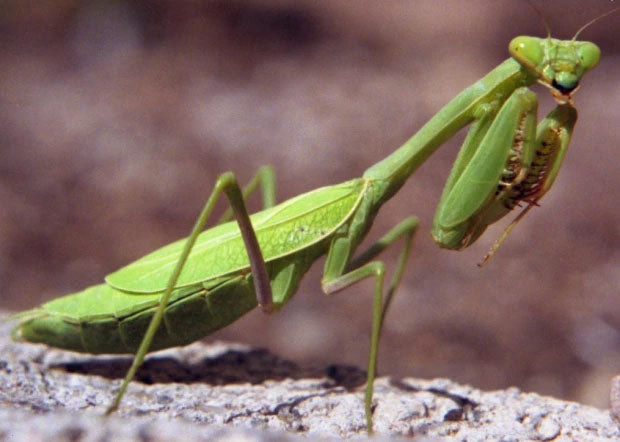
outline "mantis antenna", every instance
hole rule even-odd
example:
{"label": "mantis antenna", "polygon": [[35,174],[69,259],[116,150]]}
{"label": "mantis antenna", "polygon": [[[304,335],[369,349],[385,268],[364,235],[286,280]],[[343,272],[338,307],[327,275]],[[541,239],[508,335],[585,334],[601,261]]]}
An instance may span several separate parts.
{"label": "mantis antenna", "polygon": [[581,32],[594,23],[605,17],[614,13],[620,10],[620,6],[617,7],[611,10],[596,17],[581,27],[575,34],[572,39],[572,41],[576,41],[577,38]]}

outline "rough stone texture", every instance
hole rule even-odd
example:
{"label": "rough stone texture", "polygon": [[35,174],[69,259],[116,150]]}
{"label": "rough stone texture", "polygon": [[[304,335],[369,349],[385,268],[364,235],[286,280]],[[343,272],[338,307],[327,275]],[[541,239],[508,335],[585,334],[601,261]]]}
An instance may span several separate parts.
{"label": "rough stone texture", "polygon": [[[99,357],[64,352],[37,345],[11,343],[9,339],[9,324],[0,324],[0,440],[179,440],[222,440],[297,440],[300,435],[327,439],[365,436],[362,394],[364,372],[350,367],[304,368],[264,351],[237,344],[217,343],[198,343],[182,348],[157,353],[149,358],[115,416],[106,419],[101,416],[129,363],[129,359],[111,356]],[[608,411],[522,392],[515,388],[500,391],[484,392],[446,380],[394,379],[383,377],[376,382],[375,429],[380,437],[397,436],[436,440],[619,440],[620,430]]]}

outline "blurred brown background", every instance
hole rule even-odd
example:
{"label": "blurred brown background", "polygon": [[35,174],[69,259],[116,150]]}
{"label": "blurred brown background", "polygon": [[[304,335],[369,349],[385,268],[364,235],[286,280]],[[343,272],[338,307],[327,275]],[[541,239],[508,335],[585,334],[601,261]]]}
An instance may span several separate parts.
{"label": "blurred brown background", "polygon": [[[277,169],[280,201],[314,188],[361,175],[366,168],[399,146],[447,101],[507,57],[507,43],[518,34],[546,35],[540,17],[523,1],[272,0],[148,1],[8,0],[0,5],[0,300],[3,307],[19,310],[102,281],[103,275],[160,246],[186,235],[220,171],[233,170],[244,183],[261,164],[272,164]],[[462,135],[435,154],[377,218],[371,240],[408,215],[417,214],[423,222],[411,263],[384,332],[379,372],[396,376],[447,377],[487,389],[513,386],[606,407],[609,378],[620,371],[620,340],[618,190],[620,186],[617,140],[620,136],[620,17],[618,13],[589,27],[580,37],[600,44],[604,57],[599,67],[589,74],[574,99],[581,115],[566,162],[553,190],[515,230],[485,269],[475,267],[506,224],[492,229],[474,246],[461,253],[439,250],[428,236],[432,215]],[[366,367],[372,283],[367,281],[329,299],[320,292],[321,261],[306,278],[297,295],[283,311],[269,318],[256,311],[214,337],[267,347],[279,355],[305,364],[346,363]],[[569,38],[588,20],[614,7],[613,1],[536,1],[556,37]],[[536,86],[542,98],[540,115],[552,107],[548,91]],[[396,253],[387,253],[385,259],[393,265]]]}

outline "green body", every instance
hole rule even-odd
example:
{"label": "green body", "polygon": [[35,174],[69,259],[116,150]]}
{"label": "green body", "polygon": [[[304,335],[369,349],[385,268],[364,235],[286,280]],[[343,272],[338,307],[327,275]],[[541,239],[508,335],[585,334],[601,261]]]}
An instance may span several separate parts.
{"label": "green body", "polygon": [[[453,99],[399,149],[364,172],[362,177],[344,183],[315,190],[255,214],[248,220],[243,197],[232,174],[221,175],[189,239],[175,242],[107,276],[105,283],[52,301],[15,316],[21,320],[14,332],[16,338],[89,353],[138,353],[111,410],[115,408],[146,351],[187,344],[224,327],[259,304],[267,311],[277,310],[294,294],[303,275],[318,258],[327,254],[322,285],[325,293],[333,293],[369,276],[376,279],[366,401],[368,425],[371,431],[372,382],[375,374],[379,334],[387,308],[402,275],[417,222],[414,218],[406,219],[366,252],[354,257],[355,250],[366,235],[378,210],[435,150],[464,126],[472,125],[447,182],[433,224],[432,235],[441,247],[458,250],[473,243],[489,225],[504,216],[519,203],[536,204],[553,183],[567,148],[576,116],[571,96],[583,74],[597,64],[600,50],[592,43],[517,36],[510,44],[511,57]],[[383,296],[384,263],[370,260],[398,238],[408,237],[387,295]],[[536,81],[550,88],[559,104],[541,123],[536,124],[537,96],[527,88]],[[225,191],[237,219],[201,232],[220,193]]]}
{"label": "green body", "polygon": [[[57,298],[26,314],[19,330],[19,337],[31,342],[40,342],[75,351],[91,353],[135,353],[156,310],[170,274],[186,241],[180,240],[150,254],[105,278],[107,283],[98,285],[72,295]],[[203,231],[193,249],[192,261],[184,267],[164,314],[164,321],[151,345],[151,350],[189,344],[227,325],[257,306],[249,264],[239,229],[234,221]],[[251,217],[269,272],[275,308],[279,308],[293,295],[301,278],[315,260],[326,253],[330,240],[338,229],[349,229],[347,224],[368,194],[365,180],[358,179],[343,184],[317,189],[255,214]],[[192,267],[191,262],[201,264]]]}

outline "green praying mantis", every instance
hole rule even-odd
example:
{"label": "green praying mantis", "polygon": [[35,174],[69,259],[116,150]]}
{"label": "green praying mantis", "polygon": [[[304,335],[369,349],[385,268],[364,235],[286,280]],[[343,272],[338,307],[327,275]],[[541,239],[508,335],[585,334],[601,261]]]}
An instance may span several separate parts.
{"label": "green praying mantis", "polygon": [[[368,431],[372,432],[373,389],[381,328],[404,271],[418,224],[416,217],[406,218],[362,253],[355,254],[379,210],[433,152],[463,127],[472,124],[444,188],[432,226],[433,239],[442,248],[460,250],[474,243],[488,227],[522,204],[526,205],[489,252],[486,262],[520,219],[539,202],[553,184],[565,156],[577,117],[572,97],[585,73],[599,64],[600,50],[594,43],[575,40],[581,29],[572,40],[519,36],[509,43],[510,57],[447,104],[406,143],[384,159],[368,168],[360,178],[314,190],[276,205],[273,169],[264,166],[243,190],[231,172],[220,175],[188,238],[161,248],[107,276],[104,283],[56,299],[12,317],[20,321],[13,331],[14,338],[86,353],[135,353],[132,365],[107,413],[115,411],[147,352],[192,343],[233,322],[258,305],[264,312],[276,312],[293,296],[304,274],[318,258],[327,255],[321,285],[326,294],[336,293],[366,278],[374,279],[371,338],[364,404]],[[527,88],[537,82],[549,88],[558,105],[537,124],[537,96]],[[375,258],[397,240],[403,243],[390,285],[384,289],[385,264]],[[231,207],[217,226],[204,230],[215,205],[223,193]],[[250,216],[244,201],[260,187],[265,209]]]}

